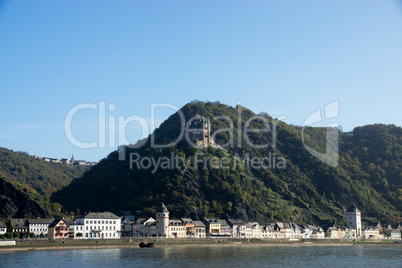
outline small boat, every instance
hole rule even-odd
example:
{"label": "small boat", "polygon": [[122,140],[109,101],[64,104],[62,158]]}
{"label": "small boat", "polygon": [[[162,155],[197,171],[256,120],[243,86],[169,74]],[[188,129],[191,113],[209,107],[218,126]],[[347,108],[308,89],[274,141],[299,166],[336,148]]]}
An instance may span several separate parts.
{"label": "small boat", "polygon": [[140,248],[149,248],[154,247],[154,243],[147,243],[147,244],[143,242],[142,241],[139,245]]}

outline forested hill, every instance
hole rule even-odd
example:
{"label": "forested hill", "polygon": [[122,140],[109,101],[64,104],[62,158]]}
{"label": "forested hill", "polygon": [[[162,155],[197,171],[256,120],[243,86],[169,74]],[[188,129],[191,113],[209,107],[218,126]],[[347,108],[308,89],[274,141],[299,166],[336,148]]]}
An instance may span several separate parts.
{"label": "forested hill", "polygon": [[[181,110],[168,118],[152,135],[156,144],[167,144],[179,137],[182,125],[180,113],[184,116],[186,122],[197,114],[209,118],[216,144],[224,145],[232,139],[231,145],[222,150],[218,147],[198,148],[192,147],[184,139],[169,148],[157,149],[151,147],[149,137],[140,148],[125,147],[126,161],[119,160],[119,152],[113,152],[81,177],[53,195],[51,200],[61,203],[68,211],[74,211],[78,208],[82,211],[112,211],[144,209],[145,214],[152,215],[162,200],[166,204],[173,217],[196,215],[201,216],[223,218],[240,218],[244,220],[264,222],[278,220],[292,220],[298,223],[345,224],[345,211],[353,201],[363,213],[363,221],[400,222],[402,207],[402,162],[402,129],[393,125],[373,125],[355,128],[352,135],[344,135],[337,130],[339,135],[339,165],[335,167],[326,164],[312,156],[304,147],[302,137],[302,128],[275,121],[268,114],[260,114],[258,119],[252,111],[242,107],[232,107],[218,103],[193,102],[184,106]],[[304,128],[304,142],[316,151],[325,152],[326,140],[326,128]],[[130,155],[138,159],[184,159],[189,166],[185,169],[183,164],[154,169],[152,165],[149,169],[134,164],[130,167]],[[257,159],[268,158],[271,166],[267,168],[257,168],[246,161],[247,157]],[[228,159],[230,168],[217,168],[209,162],[205,166],[203,160],[214,159]],[[266,126],[264,119],[268,122],[271,131],[243,135],[246,124],[249,129],[261,129]],[[249,144],[259,145],[268,144],[265,148],[255,148]]]}
{"label": "forested hill", "polygon": [[4,148],[0,148],[0,177],[6,178],[11,183],[15,185],[19,189],[26,189],[24,190],[29,196],[29,197],[35,200],[46,210],[56,213],[60,210],[60,205],[56,204],[50,204],[49,196],[54,192],[69,184],[73,178],[77,178],[81,177],[88,167],[66,165],[59,163],[52,163],[43,161],[23,152],[17,152]]}
{"label": "forested hill", "polygon": [[0,219],[15,218],[50,218],[50,214],[48,210],[44,208],[36,201],[31,198],[25,188],[17,187],[13,184],[9,182],[4,178],[0,177]]}

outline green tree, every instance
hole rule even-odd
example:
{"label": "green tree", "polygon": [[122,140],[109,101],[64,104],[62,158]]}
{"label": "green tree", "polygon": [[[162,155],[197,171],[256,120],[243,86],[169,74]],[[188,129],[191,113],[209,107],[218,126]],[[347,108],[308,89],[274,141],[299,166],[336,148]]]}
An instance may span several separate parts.
{"label": "green tree", "polygon": [[7,223],[6,221],[7,231],[9,233],[13,233],[13,225],[11,221],[11,219],[8,219]]}
{"label": "green tree", "polygon": [[145,208],[144,207],[143,212],[146,216],[150,217],[155,215],[156,211],[155,209],[151,208],[147,207],[149,208]]}

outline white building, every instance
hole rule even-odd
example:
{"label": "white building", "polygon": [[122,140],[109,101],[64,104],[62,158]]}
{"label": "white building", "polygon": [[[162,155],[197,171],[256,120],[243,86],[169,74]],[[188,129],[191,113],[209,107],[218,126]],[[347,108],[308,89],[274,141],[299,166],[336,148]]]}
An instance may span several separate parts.
{"label": "white building", "polygon": [[261,228],[259,224],[257,223],[259,222],[251,222],[246,226],[251,225],[252,233],[252,237],[255,238],[261,238],[262,236],[261,232]]}
{"label": "white building", "polygon": [[5,222],[0,220],[0,235],[4,235],[7,231],[7,226]]}
{"label": "white building", "polygon": [[110,212],[90,212],[82,217],[76,219],[74,227],[74,238],[79,238],[88,239],[92,238],[113,239],[120,239],[121,218]]}
{"label": "white building", "polygon": [[54,218],[45,219],[41,219],[39,218],[37,219],[27,219],[28,226],[29,230],[29,233],[34,233],[36,237],[42,237],[47,236],[48,232],[48,227],[54,220]]}
{"label": "white building", "polygon": [[244,238],[246,237],[246,223],[239,219],[229,219],[228,222],[230,226],[232,229],[232,233],[233,237]]}
{"label": "white building", "polygon": [[200,221],[194,221],[195,234],[195,238],[206,238],[206,228],[205,224]]}
{"label": "white building", "polygon": [[361,213],[359,209],[354,205],[356,204],[352,204],[350,208],[348,209],[347,214],[347,225],[352,227],[356,229],[357,235],[357,237],[361,237],[362,236],[361,219]]}
{"label": "white building", "polygon": [[180,220],[169,220],[168,233],[168,237],[171,238],[185,238],[186,236],[186,224],[184,223]]}

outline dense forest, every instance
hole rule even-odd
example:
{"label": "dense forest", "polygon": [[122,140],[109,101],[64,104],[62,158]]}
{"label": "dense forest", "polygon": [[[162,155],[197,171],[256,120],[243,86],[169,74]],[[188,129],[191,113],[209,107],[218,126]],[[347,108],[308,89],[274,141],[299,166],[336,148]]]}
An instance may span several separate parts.
{"label": "dense forest", "polygon": [[[28,195],[30,199],[35,200],[42,208],[56,216],[61,214],[61,205],[55,202],[51,203],[50,200],[50,195],[56,191],[69,184],[73,178],[77,178],[81,177],[88,167],[64,165],[65,164],[46,162],[35,158],[24,152],[17,152],[4,148],[0,148],[0,177],[13,184],[17,189]],[[10,195],[4,190],[1,197],[4,200],[10,199]],[[2,216],[13,216],[7,214],[5,211]],[[38,215],[38,217],[43,214],[44,213]]]}
{"label": "dense forest", "polygon": [[[126,146],[112,153],[80,178],[74,179],[72,183],[53,195],[52,200],[62,204],[66,210],[75,211],[78,207],[81,211],[100,210],[109,210],[113,211],[142,209],[146,215],[153,215],[159,203],[163,200],[173,216],[202,216],[224,218],[238,218],[263,222],[278,220],[291,220],[298,222],[345,224],[345,212],[351,203],[355,203],[363,212],[363,221],[400,222],[402,207],[402,175],[401,171],[402,141],[402,129],[393,125],[372,125],[355,128],[352,134],[345,135],[336,129],[339,135],[339,165],[333,167],[315,158],[304,148],[302,138],[302,128],[275,121],[267,114],[256,115],[251,111],[243,107],[232,107],[218,103],[191,102],[180,110],[187,120],[198,114],[210,119],[216,145],[223,145],[233,140],[228,147],[210,146],[203,148],[195,148],[183,139],[168,148],[156,149],[149,146],[152,138],[156,144],[168,144],[177,139],[183,123],[179,113],[172,114],[141,146]],[[163,159],[175,157],[189,162],[187,169],[180,163],[173,168],[158,169],[142,168],[135,164],[130,167],[130,156],[134,154],[148,159]],[[325,152],[327,128],[305,128],[303,138],[308,146],[318,151]],[[245,164],[247,157],[259,159],[270,157],[271,168],[255,168]],[[230,168],[217,168],[212,165],[203,165],[203,159],[213,159],[228,159]],[[267,132],[250,132],[245,138],[244,131],[237,131],[247,125],[249,129],[264,129],[267,121],[271,129]],[[266,148],[254,148],[253,144],[267,144]],[[126,154],[126,161],[119,160],[119,156],[122,152]],[[224,115],[227,119],[215,118]],[[284,161],[285,166],[279,166]],[[277,163],[273,163],[275,157]]]}

